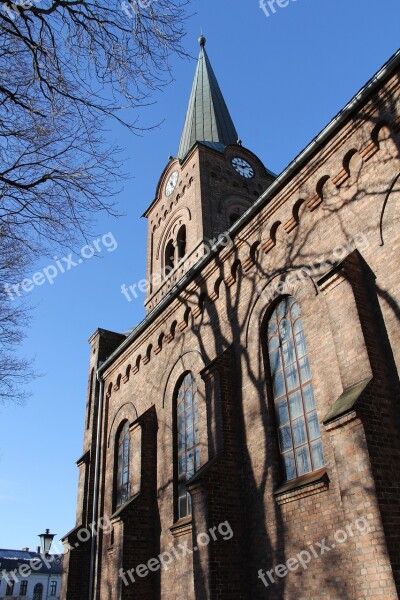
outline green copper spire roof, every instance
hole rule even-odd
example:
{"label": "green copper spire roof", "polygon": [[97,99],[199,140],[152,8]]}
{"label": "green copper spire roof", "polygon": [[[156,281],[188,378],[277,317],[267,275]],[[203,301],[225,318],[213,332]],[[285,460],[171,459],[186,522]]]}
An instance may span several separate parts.
{"label": "green copper spire roof", "polygon": [[199,39],[201,48],[185,122],[178,152],[178,159],[183,159],[196,142],[208,142],[220,150],[227,145],[237,142],[238,136],[211,65],[205,50],[206,39],[202,35]]}

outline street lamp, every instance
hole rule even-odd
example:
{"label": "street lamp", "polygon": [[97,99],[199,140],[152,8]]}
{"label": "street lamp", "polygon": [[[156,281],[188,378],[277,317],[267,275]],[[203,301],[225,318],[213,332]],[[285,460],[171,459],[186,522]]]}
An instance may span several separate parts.
{"label": "street lamp", "polygon": [[41,546],[43,554],[47,555],[49,553],[53,539],[54,538],[56,534],[52,534],[49,529],[46,529],[45,533],[39,534],[39,537],[41,542]]}

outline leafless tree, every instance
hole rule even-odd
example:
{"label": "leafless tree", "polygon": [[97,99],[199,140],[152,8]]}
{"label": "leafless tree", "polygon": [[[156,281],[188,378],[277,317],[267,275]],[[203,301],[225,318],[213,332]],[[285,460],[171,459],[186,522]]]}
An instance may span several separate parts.
{"label": "leafless tree", "polygon": [[0,404],[11,402],[21,403],[27,395],[24,385],[30,381],[34,375],[31,362],[16,355],[14,351],[23,338],[24,331],[29,321],[29,307],[23,303],[17,303],[12,300],[9,290],[3,282],[8,281],[15,277],[15,273],[23,270],[28,260],[19,242],[6,235],[5,226],[0,226],[0,279],[2,283],[0,290]]}
{"label": "leafless tree", "polygon": [[[19,274],[34,256],[59,244],[72,246],[81,235],[88,237],[94,215],[103,210],[115,215],[114,197],[123,176],[117,148],[106,143],[104,138],[105,126],[113,119],[138,134],[144,131],[138,120],[138,109],[152,102],[152,93],[171,80],[169,58],[172,53],[184,54],[181,44],[188,0],[134,0],[130,2],[115,0],[20,0],[16,3],[0,0],[0,268],[3,283],[12,275],[11,268],[18,268]],[[15,342],[18,338],[12,325],[18,325],[18,311],[11,307],[6,294],[0,291],[0,320],[10,333],[9,341]],[[0,371],[0,391],[5,381]]]}

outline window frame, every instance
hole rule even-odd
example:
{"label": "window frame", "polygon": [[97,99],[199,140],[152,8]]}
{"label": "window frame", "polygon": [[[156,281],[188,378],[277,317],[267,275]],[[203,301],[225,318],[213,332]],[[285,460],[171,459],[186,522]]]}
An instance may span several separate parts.
{"label": "window frame", "polygon": [[50,582],[50,588],[49,592],[50,596],[56,596],[57,594],[57,581],[54,581],[54,580]]}
{"label": "window frame", "polygon": [[[130,470],[131,463],[130,450],[131,441],[130,438],[130,429],[128,420],[124,420],[119,427],[115,439],[114,480],[114,509],[118,509],[129,500],[131,491]],[[124,460],[122,471],[122,480],[125,472],[127,473],[127,481],[123,481],[119,484],[120,464],[120,446],[127,440],[128,445],[126,465]],[[124,450],[122,450],[122,459],[124,456]]]}
{"label": "window frame", "polygon": [[176,256],[177,263],[183,259],[186,254],[187,250],[187,233],[186,226],[184,223],[179,229],[177,234],[176,245],[176,250],[177,258]]}
{"label": "window frame", "polygon": [[39,583],[35,584],[33,592],[33,600],[41,600],[43,599],[44,587],[42,583]]}
{"label": "window frame", "polygon": [[[309,359],[309,353],[300,304],[296,298],[290,295],[278,297],[265,316],[262,332],[264,355],[265,375],[270,407],[272,411],[272,420],[275,431],[274,437],[279,461],[281,477],[283,483],[299,481],[313,474],[326,470],[326,464],[322,440],[321,430],[315,398],[314,389],[314,380]],[[291,448],[284,451],[281,447],[279,431],[281,427],[278,412],[278,404],[286,399],[286,409],[288,413],[288,423],[290,427]],[[285,393],[275,397],[274,384],[274,373],[271,362],[271,354],[279,349],[280,369],[282,373]],[[296,458],[296,450],[304,446],[308,448],[310,470],[300,473]],[[302,418],[304,422],[304,429],[306,436],[306,441],[302,444],[295,445],[295,438],[293,426],[293,422]],[[285,365],[282,346],[291,340],[292,340],[295,362]],[[295,417],[291,416],[290,397],[296,394],[300,394],[302,412]],[[276,317],[277,335],[280,344],[275,348],[270,349],[270,338],[269,329],[270,323]],[[282,342],[279,330],[279,326],[284,318],[290,318],[291,336]],[[290,390],[287,384],[286,370],[295,364],[298,384]],[[307,415],[316,414],[319,436],[313,438],[310,434]],[[322,452],[322,464],[315,465],[311,444],[320,441]],[[284,460],[284,454],[292,454],[295,473],[294,477],[289,477]],[[307,410],[305,401],[303,388],[306,388],[311,385],[314,407]],[[301,361],[307,358],[307,363],[310,374],[310,378],[303,382],[301,376]],[[299,345],[295,337],[301,333],[305,350],[305,354],[299,357]],[[280,318],[277,313],[279,306],[284,302],[288,303],[292,301],[291,306],[286,305],[285,312]],[[297,317],[293,317],[290,311],[296,303],[300,311]],[[294,324],[300,320],[303,327],[298,332],[294,332]]]}
{"label": "window frame", "polygon": [[19,595],[21,596],[25,596],[27,595],[28,581],[26,580],[22,580],[20,584]]}
{"label": "window frame", "polygon": [[10,597],[14,596],[14,593],[15,581],[7,581],[6,584],[5,597]]}
{"label": "window frame", "polygon": [[164,256],[164,277],[168,277],[169,273],[173,271],[176,265],[176,245],[171,238],[167,243],[165,247]]}
{"label": "window frame", "polygon": [[[175,521],[179,521],[192,518],[192,506],[190,493],[186,487],[187,482],[200,467],[201,455],[199,417],[199,395],[196,377],[192,371],[187,370],[179,379],[174,392],[173,412],[174,436],[174,471],[175,491],[174,495],[175,517]],[[179,430],[179,406],[183,404],[183,411],[184,435],[185,439],[184,446],[184,450],[180,450],[179,445],[181,432]],[[190,389],[192,392],[192,403],[190,408],[192,412],[191,425],[188,427],[188,420],[185,416],[187,412],[185,402],[186,392]],[[184,496],[180,492],[184,486],[186,489],[186,506],[185,515],[181,509],[180,501]],[[193,452],[193,467],[188,476],[187,463],[187,457],[189,452]],[[193,445],[187,447],[186,443],[187,439],[187,430],[193,427]],[[185,455],[185,474],[179,474],[179,460]],[[191,377],[190,385],[187,385],[187,377]],[[179,396],[182,389],[182,401],[179,401]]]}

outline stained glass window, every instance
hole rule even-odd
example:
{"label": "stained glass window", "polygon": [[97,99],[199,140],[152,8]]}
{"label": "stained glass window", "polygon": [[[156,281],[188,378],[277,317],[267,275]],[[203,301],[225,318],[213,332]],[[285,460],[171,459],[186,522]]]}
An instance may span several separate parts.
{"label": "stained glass window", "polygon": [[268,349],[278,430],[279,445],[285,479],[290,480],[323,467],[324,459],[319,423],[316,409],[312,379],[301,315],[300,306],[294,298],[288,296],[278,304],[268,323]]}
{"label": "stained glass window", "polygon": [[178,463],[177,467],[178,481],[178,517],[181,518],[191,515],[191,499],[190,495],[187,491],[186,484],[187,480],[194,475],[200,464],[199,427],[197,392],[197,386],[193,374],[189,372],[184,377],[177,393],[176,405],[177,415],[177,459]]}
{"label": "stained glass window", "polygon": [[129,464],[130,443],[129,432],[129,425],[126,421],[120,432],[118,442],[117,467],[116,501],[116,505],[117,507],[121,505],[129,499],[130,495]]}

